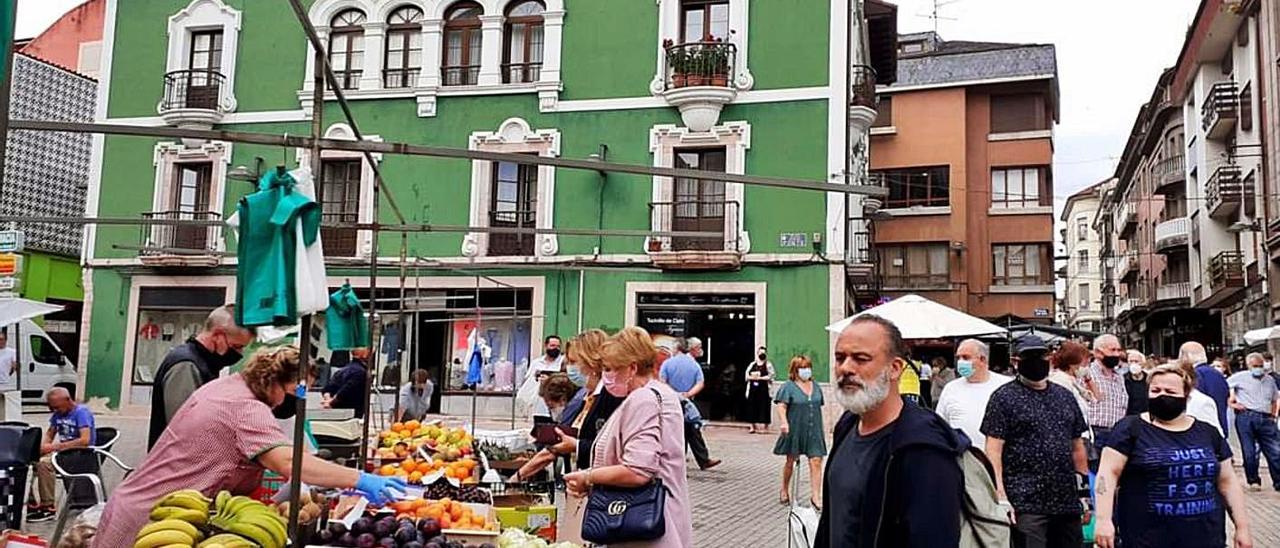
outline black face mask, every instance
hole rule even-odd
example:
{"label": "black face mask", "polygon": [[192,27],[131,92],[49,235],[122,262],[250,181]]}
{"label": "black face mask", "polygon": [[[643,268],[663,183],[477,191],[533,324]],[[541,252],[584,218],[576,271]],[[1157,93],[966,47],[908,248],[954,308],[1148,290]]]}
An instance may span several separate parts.
{"label": "black face mask", "polygon": [[1162,395],[1157,397],[1149,399],[1148,404],[1151,416],[1162,421],[1171,421],[1179,417],[1185,412],[1187,404],[1187,398],[1168,395]]}
{"label": "black face mask", "polygon": [[1102,358],[1101,362],[1105,367],[1113,369],[1119,365],[1121,361],[1121,357],[1117,356],[1107,356]]}
{"label": "black face mask", "polygon": [[1041,356],[1029,356],[1021,359],[1017,367],[1017,371],[1024,379],[1034,382],[1042,381],[1047,378],[1050,369],[1048,361]]}
{"label": "black face mask", "polygon": [[558,358],[561,353],[560,349],[556,348],[546,349],[546,354],[548,358],[554,359]]}
{"label": "black face mask", "polygon": [[278,406],[272,409],[273,415],[276,419],[283,420],[292,419],[296,414],[296,407],[297,399],[296,395],[287,393],[282,403]]}

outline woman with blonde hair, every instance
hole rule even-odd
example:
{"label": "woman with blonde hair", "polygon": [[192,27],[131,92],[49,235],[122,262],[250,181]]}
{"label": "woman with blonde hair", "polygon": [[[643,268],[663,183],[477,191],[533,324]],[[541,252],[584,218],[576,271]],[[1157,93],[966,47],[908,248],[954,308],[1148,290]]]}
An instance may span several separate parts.
{"label": "woman with blonde hair", "polygon": [[[156,501],[172,492],[184,489],[195,489],[210,498],[222,489],[246,496],[259,486],[264,470],[271,470],[287,478],[292,473],[292,447],[271,410],[281,405],[300,383],[312,376],[310,364],[304,367],[296,347],[263,348],[252,356],[241,371],[203,385],[179,409],[141,465],[113,491],[102,516],[93,546],[115,547],[132,545],[139,530],[148,522],[150,510]],[[404,479],[376,476],[324,461],[304,453],[301,471],[302,481],[312,486],[359,490],[377,504],[389,500],[392,490],[405,491]]]}
{"label": "woman with blonde hair", "polygon": [[1103,453],[1096,481],[1097,513],[1095,544],[1100,548],[1184,548],[1227,545],[1225,516],[1230,515],[1234,523],[1234,548],[1252,547],[1251,528],[1242,487],[1231,463],[1232,450],[1226,440],[1209,424],[1187,414],[1188,398],[1194,384],[1192,377],[1180,367],[1167,365],[1155,368],[1149,375],[1148,412],[1124,418],[1113,429]]}
{"label": "woman with blonde hair", "polygon": [[773,451],[775,455],[785,455],[780,503],[789,505],[791,480],[796,463],[801,456],[807,457],[810,471],[810,502],[815,509],[821,509],[822,459],[827,454],[822,415],[823,396],[821,389],[812,377],[813,369],[812,361],[805,355],[792,357],[789,364],[789,381],[780,388],[774,399],[779,419],[781,432]]}
{"label": "woman with blonde hair", "polygon": [[596,486],[619,488],[641,488],[656,480],[661,481],[663,491],[665,530],[654,540],[636,538],[587,539],[611,545],[626,542],[628,546],[667,547],[685,547],[693,545],[686,462],[684,457],[683,414],[678,394],[656,378],[655,364],[658,352],[649,334],[639,327],[627,327],[612,337],[602,346],[603,368],[601,383],[609,394],[626,399],[603,426],[592,453],[591,467],[568,475],[565,479],[569,495],[587,498]]}

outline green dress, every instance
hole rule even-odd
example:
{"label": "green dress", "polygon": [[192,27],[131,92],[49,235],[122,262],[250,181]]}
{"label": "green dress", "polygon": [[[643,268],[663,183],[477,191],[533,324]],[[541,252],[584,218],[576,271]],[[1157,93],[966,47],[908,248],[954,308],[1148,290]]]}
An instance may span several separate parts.
{"label": "green dress", "polygon": [[779,436],[773,451],[776,455],[804,455],[810,457],[824,457],[827,452],[822,416],[823,394],[817,382],[812,382],[812,393],[807,396],[795,382],[791,381],[784,384],[777,393],[774,399],[775,403],[785,403],[787,407],[787,424],[790,431]]}

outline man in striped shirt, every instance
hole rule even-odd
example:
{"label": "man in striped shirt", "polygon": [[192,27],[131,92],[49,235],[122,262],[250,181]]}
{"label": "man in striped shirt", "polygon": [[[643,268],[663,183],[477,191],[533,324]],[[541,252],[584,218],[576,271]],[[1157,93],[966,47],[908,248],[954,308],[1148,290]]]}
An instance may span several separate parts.
{"label": "man in striped shirt", "polygon": [[1110,433],[1115,424],[1126,415],[1128,404],[1128,395],[1123,376],[1117,369],[1125,358],[1125,352],[1116,336],[1104,333],[1093,341],[1094,360],[1090,367],[1089,374],[1086,378],[1086,385],[1094,396],[1094,401],[1089,404],[1087,419],[1094,433],[1094,444],[1097,450],[1090,453],[1090,470],[1096,471],[1101,448],[1107,444]]}

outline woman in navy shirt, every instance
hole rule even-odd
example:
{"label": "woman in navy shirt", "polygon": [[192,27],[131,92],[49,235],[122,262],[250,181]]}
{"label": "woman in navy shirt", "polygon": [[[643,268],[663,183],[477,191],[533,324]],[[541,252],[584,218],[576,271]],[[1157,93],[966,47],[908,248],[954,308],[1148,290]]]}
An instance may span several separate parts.
{"label": "woman in navy shirt", "polygon": [[1231,466],[1231,451],[1228,444],[1212,425],[1197,420],[1185,414],[1188,395],[1194,383],[1189,375],[1173,364],[1155,368],[1149,375],[1149,412],[1127,417],[1116,424],[1103,452],[1096,482],[1097,512],[1095,543],[1099,548],[1111,548],[1118,545],[1127,548],[1195,548],[1226,545],[1225,510],[1229,509],[1235,526],[1234,547],[1251,548],[1252,542],[1242,487]]}

